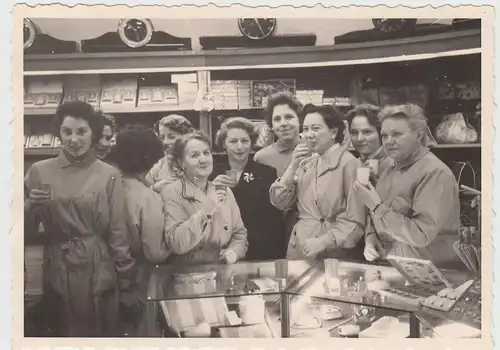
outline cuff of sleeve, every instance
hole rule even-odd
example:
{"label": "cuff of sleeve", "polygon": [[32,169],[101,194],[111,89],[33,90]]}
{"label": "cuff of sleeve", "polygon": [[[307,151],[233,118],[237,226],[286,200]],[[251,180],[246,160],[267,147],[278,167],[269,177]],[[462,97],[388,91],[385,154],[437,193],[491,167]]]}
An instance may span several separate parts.
{"label": "cuff of sleeve", "polygon": [[321,239],[324,246],[324,249],[335,249],[337,246],[337,242],[334,236],[331,232],[327,232],[327,233],[323,235],[320,239]]}
{"label": "cuff of sleeve", "polygon": [[388,205],[383,202],[381,202],[372,212],[372,216],[376,218],[382,218],[385,214],[391,210],[391,209]]}

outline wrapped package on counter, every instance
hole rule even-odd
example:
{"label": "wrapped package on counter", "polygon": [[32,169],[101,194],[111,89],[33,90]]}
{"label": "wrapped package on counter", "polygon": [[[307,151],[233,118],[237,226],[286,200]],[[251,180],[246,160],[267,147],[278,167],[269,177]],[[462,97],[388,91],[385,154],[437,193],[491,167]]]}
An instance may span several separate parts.
{"label": "wrapped package on counter", "polygon": [[209,324],[212,327],[221,327],[227,325],[227,319],[226,315],[229,311],[226,301],[224,297],[219,297],[215,298],[186,299],[178,300],[161,301],[160,305],[169,325],[176,331],[181,332],[205,322]]}
{"label": "wrapped package on counter", "polygon": [[394,317],[386,316],[376,321],[368,328],[364,330],[359,333],[359,338],[405,338],[409,337],[409,323],[401,321]]}
{"label": "wrapped package on counter", "polygon": [[437,126],[435,135],[438,142],[446,144],[461,144],[472,143],[477,142],[478,138],[478,134],[476,130],[468,123],[466,121],[462,113],[453,113],[445,116],[442,122]]}

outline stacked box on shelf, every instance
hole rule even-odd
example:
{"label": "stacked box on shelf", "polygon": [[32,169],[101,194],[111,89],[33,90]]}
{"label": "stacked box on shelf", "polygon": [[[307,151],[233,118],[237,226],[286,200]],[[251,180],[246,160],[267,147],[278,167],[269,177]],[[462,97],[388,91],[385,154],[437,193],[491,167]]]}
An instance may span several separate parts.
{"label": "stacked box on shelf", "polygon": [[105,75],[102,79],[102,86],[100,108],[105,112],[111,113],[116,112],[125,112],[135,108],[137,96],[137,75],[133,74],[127,74],[125,75]]}
{"label": "stacked box on shelf", "polygon": [[251,95],[251,81],[249,80],[239,80],[238,83],[238,105],[239,109],[248,109],[252,108]]}
{"label": "stacked box on shelf", "polygon": [[238,81],[234,80],[216,80],[211,82],[211,93],[214,99],[215,105],[215,109],[219,110],[238,109]]}
{"label": "stacked box on shelf", "polygon": [[177,86],[173,84],[157,86],[140,86],[138,96],[138,101],[137,105],[140,107],[163,107],[166,109],[176,107],[176,109],[179,104]]}
{"label": "stacked box on shelf", "polygon": [[197,77],[197,73],[187,73],[183,74],[173,74],[171,77],[172,83],[177,84],[178,100],[178,105],[180,109],[193,109],[198,96],[198,90],[199,90]]}
{"label": "stacked box on shelf", "polygon": [[54,140],[54,136],[52,134],[48,133],[35,133],[30,136],[27,142],[26,148],[46,148],[53,147]]}
{"label": "stacked box on shelf", "polygon": [[298,101],[305,105],[308,104],[321,105],[323,104],[323,100],[324,90],[297,90],[296,93],[296,97]]}
{"label": "stacked box on shelf", "polygon": [[257,108],[265,108],[267,105],[267,101],[268,97],[275,93],[282,92],[287,92],[294,96],[296,87],[295,79],[271,79],[269,80],[257,80],[251,81],[251,91],[252,107]]}
{"label": "stacked box on shelf", "polygon": [[70,75],[64,77],[64,81],[63,85],[64,91],[64,95],[63,102],[78,100],[84,101],[90,104],[95,108],[99,107],[101,94],[101,77],[98,75]]}
{"label": "stacked box on shelf", "polygon": [[55,76],[41,76],[31,77],[31,76],[27,78],[25,85],[24,102],[24,108],[31,110],[40,110],[41,112],[48,109],[55,109],[61,102],[63,95],[63,81],[61,77]]}

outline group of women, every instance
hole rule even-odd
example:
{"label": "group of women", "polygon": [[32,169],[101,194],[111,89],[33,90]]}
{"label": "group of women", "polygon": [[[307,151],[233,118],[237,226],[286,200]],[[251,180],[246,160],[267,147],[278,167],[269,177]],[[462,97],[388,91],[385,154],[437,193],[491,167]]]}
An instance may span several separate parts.
{"label": "group of women", "polygon": [[[43,223],[48,240],[44,255],[44,293],[54,306],[53,326],[62,336],[116,336],[121,330],[116,329],[120,315],[140,316],[146,292],[148,264],[182,264],[235,263],[241,260],[301,259],[334,257],[370,261],[384,258],[389,254],[429,259],[440,265],[444,250],[453,249],[446,237],[456,237],[460,225],[458,187],[452,171],[427,149],[432,140],[422,108],[412,104],[380,108],[369,105],[358,105],[344,116],[333,106],[300,105],[291,95],[280,93],[269,97],[265,118],[277,141],[251,155],[258,136],[253,123],[246,118],[236,117],[225,120],[216,136],[216,144],[227,152],[227,157],[222,164],[214,164],[210,140],[202,132],[196,131],[187,119],[178,115],[165,116],[153,129],[130,126],[117,133],[113,146],[108,153],[111,137],[104,125],[114,130],[114,122],[84,102],[76,101],[62,104],[55,115],[55,131],[64,146],[58,157],[34,163],[25,176],[25,216],[30,223],[36,215]],[[357,178],[359,167],[370,168],[370,180],[368,185]],[[344,139],[346,124],[353,145],[360,155],[358,159],[351,153]],[[135,335],[143,335],[139,322]]]}

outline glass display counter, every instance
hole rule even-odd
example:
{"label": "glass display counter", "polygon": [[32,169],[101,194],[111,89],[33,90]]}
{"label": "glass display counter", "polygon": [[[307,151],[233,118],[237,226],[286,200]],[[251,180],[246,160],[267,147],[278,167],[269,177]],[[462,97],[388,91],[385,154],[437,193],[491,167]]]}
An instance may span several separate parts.
{"label": "glass display counter", "polygon": [[[152,268],[149,279],[146,323],[149,336],[253,338],[270,337],[366,337],[370,338],[463,337],[480,337],[481,321],[480,282],[472,280],[466,272],[441,271],[447,285],[414,285],[414,280],[395,267],[340,261],[336,261],[332,271],[331,261],[292,261],[280,260],[263,262],[241,262],[233,265],[157,266]],[[444,290],[453,290],[467,281],[471,282],[466,291],[460,294],[450,310],[445,311],[423,306],[422,301]]]}
{"label": "glass display counter", "polygon": [[[286,306],[282,306],[280,302],[287,286],[295,284],[303,274],[314,266],[315,262],[278,260],[261,262],[242,262],[230,265],[222,264],[182,266],[168,265],[158,265],[152,268],[150,272],[146,308],[146,317],[148,336],[197,336],[226,337],[280,337],[282,325],[279,321],[288,312]],[[210,334],[207,334],[207,323],[210,328]]]}

